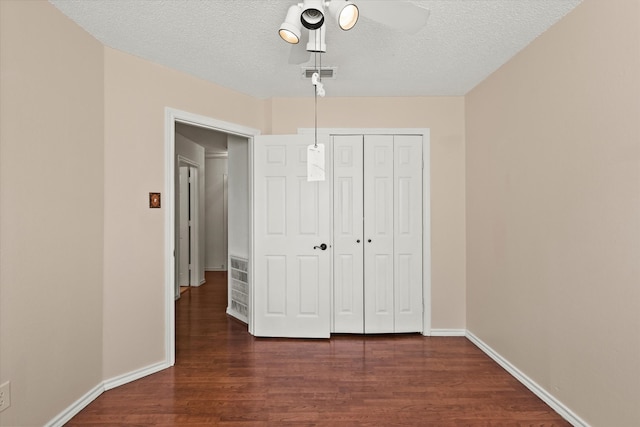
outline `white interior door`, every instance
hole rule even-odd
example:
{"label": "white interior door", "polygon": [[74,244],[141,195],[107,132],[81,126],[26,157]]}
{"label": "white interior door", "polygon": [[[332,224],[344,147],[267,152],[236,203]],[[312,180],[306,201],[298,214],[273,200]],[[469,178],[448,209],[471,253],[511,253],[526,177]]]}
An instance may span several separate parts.
{"label": "white interior door", "polygon": [[179,167],[178,206],[178,220],[179,224],[178,229],[178,286],[189,286],[190,282],[189,261],[190,240],[189,219],[189,206],[190,202],[189,191],[189,167],[185,166]]}
{"label": "white interior door", "polygon": [[364,333],[363,264],[363,248],[364,244],[363,231],[363,135],[340,135],[333,137],[334,196],[334,284],[333,307],[334,325],[332,331],[342,333]]}
{"label": "white interior door", "polygon": [[364,135],[364,260],[364,291],[365,333],[394,333],[394,202],[394,148],[393,135]]}
{"label": "white interior door", "polygon": [[417,135],[395,135],[394,140],[394,247],[395,265],[394,274],[395,332],[422,332],[423,321],[422,244],[422,137]]}
{"label": "white interior door", "polygon": [[[258,336],[301,337],[328,338],[330,334],[331,239],[331,161],[326,162],[326,181],[308,183],[306,161],[308,145],[313,144],[313,137],[300,135],[257,136],[254,141],[254,295],[253,306],[254,334]],[[331,147],[326,137],[320,142],[325,144],[326,159],[331,159]],[[322,244],[326,245],[324,251],[320,248]]]}

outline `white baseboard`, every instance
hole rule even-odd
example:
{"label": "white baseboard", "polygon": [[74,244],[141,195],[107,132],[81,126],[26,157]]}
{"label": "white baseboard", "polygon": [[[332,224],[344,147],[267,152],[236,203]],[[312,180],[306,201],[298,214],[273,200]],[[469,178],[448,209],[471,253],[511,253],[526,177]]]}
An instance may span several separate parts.
{"label": "white baseboard", "polygon": [[46,422],[45,427],[62,427],[78,413],[98,397],[105,391],[103,383],[96,386],[75,402],[47,423]]}
{"label": "white baseboard", "polygon": [[430,336],[437,337],[462,337],[466,336],[466,330],[464,329],[431,329],[431,331]]}
{"label": "white baseboard", "polygon": [[497,363],[532,392],[542,400],[567,421],[575,427],[589,427],[589,424],[580,418],[561,402],[551,394],[522,372],[476,336],[471,331],[466,331],[466,337],[481,350]]}
{"label": "white baseboard", "polygon": [[227,307],[226,312],[226,314],[248,325],[248,318],[234,310],[229,307]]}
{"label": "white baseboard", "polygon": [[165,362],[161,362],[104,381],[97,385],[83,396],[47,423],[46,422],[45,427],[61,427],[102,394],[103,392],[136,380],[160,371],[171,366]]}
{"label": "white baseboard", "polygon": [[121,385],[129,383],[144,377],[155,373],[170,367],[170,365],[163,361],[122,375],[113,378],[103,382],[105,391],[110,390]]}

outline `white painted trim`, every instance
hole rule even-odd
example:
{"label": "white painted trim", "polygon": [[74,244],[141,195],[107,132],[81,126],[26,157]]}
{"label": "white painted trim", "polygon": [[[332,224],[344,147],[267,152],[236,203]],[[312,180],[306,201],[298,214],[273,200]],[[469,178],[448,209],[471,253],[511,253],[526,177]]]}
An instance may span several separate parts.
{"label": "white painted trim", "polygon": [[[427,336],[434,333],[431,329],[431,217],[431,180],[430,173],[431,169],[430,154],[430,128],[318,128],[317,133],[324,135],[421,135],[423,139],[423,163],[424,167],[423,172],[423,324],[422,335]],[[313,128],[298,128],[298,134],[314,134],[316,130]]]}
{"label": "white painted trim", "polygon": [[186,166],[191,166],[196,168],[200,168],[201,166],[200,164],[182,155],[178,155],[177,157],[178,161],[179,164],[183,163],[185,167]]}
{"label": "white painted trim", "polygon": [[[248,167],[249,173],[248,181],[249,193],[249,253],[250,257],[248,261],[247,270],[247,274],[250,292],[247,319],[249,333],[254,335],[255,316],[254,315],[254,297],[255,293],[253,275],[253,260],[255,260],[255,251],[254,238],[255,228],[254,223],[255,219],[254,204],[255,196],[254,177],[253,173],[254,169],[254,140],[252,137],[248,142],[248,151],[249,163]],[[228,261],[228,266],[230,266],[230,261]]]}
{"label": "white painted trim", "polygon": [[433,333],[431,326],[432,303],[431,294],[431,173],[430,150],[431,146],[430,141],[430,129],[422,129],[423,143],[423,233],[423,246],[422,244],[423,255],[423,335],[427,335],[430,330]]}
{"label": "white painted trim", "polygon": [[205,159],[213,159],[224,158],[224,159],[228,158],[228,153],[226,152],[206,152],[205,155]]}
{"label": "white painted trim", "polygon": [[205,271],[210,272],[224,271],[228,271],[229,270],[225,267],[207,267],[206,266]]}
{"label": "white painted trim", "polygon": [[61,427],[97,398],[104,392],[114,388],[134,381],[165,369],[171,366],[164,362],[160,362],[113,378],[105,381],[101,382],[47,423],[46,422],[45,427]]}
{"label": "white painted trim", "polygon": [[579,417],[565,405],[512,364],[471,332],[467,330],[466,337],[481,350],[497,363],[538,397],[566,420],[575,427],[589,427],[588,423]]}
{"label": "white painted trim", "polygon": [[48,427],[61,427],[63,426],[83,409],[91,403],[105,391],[104,384],[100,383],[52,419],[43,426]]}
{"label": "white painted trim", "polygon": [[[341,135],[425,135],[429,135],[431,129],[427,128],[318,128],[318,134]],[[298,128],[298,134],[313,134],[316,130],[313,128]]]}
{"label": "white painted trim", "polygon": [[467,331],[464,329],[448,329],[444,328],[440,329],[436,328],[430,330],[430,336],[435,337],[465,337]]}
{"label": "white painted trim", "polygon": [[245,316],[240,313],[236,312],[236,311],[231,309],[231,307],[227,307],[226,312],[226,314],[232,317],[236,320],[243,323],[248,325],[247,321],[245,320]]}
{"label": "white painted trim", "polygon": [[165,334],[165,363],[169,366],[175,365],[175,252],[175,184],[175,122],[181,114],[175,110],[166,107],[165,112],[165,194],[165,224],[164,229],[165,251],[165,322],[164,326]]}
{"label": "white painted trim", "polygon": [[166,362],[158,362],[158,363],[124,374],[115,377],[104,381],[104,390],[107,391],[122,385],[132,382],[170,367]]}
{"label": "white painted trim", "polygon": [[[165,359],[164,364],[169,367],[175,364],[175,273],[174,245],[175,227],[175,175],[175,121],[239,136],[249,139],[249,156],[251,156],[253,137],[260,134],[259,130],[207,117],[172,108],[166,106],[165,111],[165,225],[164,231],[165,235],[165,322],[164,326],[165,334]],[[248,173],[252,173],[252,158]],[[248,177],[250,183],[253,177]],[[248,329],[251,330],[251,322]]]}

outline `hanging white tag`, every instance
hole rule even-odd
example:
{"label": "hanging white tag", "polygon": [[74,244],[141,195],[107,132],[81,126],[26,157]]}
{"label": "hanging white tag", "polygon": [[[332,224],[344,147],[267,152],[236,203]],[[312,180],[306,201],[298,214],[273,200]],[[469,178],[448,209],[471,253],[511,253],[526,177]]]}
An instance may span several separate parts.
{"label": "hanging white tag", "polygon": [[325,181],[325,148],[324,144],[317,144],[317,146],[313,145],[309,145],[307,151],[307,181]]}

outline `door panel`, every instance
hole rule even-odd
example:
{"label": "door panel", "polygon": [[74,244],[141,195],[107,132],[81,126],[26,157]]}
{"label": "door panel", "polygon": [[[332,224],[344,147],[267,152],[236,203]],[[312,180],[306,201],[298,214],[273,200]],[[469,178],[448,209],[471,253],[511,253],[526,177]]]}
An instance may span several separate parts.
{"label": "door panel", "polygon": [[363,161],[363,138],[360,134],[353,136],[333,136],[334,168],[334,291],[333,306],[334,324],[333,331],[341,333],[364,333],[363,267],[363,177],[362,173]]}
{"label": "door panel", "polygon": [[[273,135],[255,137],[254,148],[254,332],[257,336],[302,337],[330,337],[331,249],[323,250],[313,248],[323,243],[331,245],[331,217],[330,213],[331,173],[330,162],[327,162],[327,181],[317,182],[307,182],[306,153],[307,146],[313,143],[312,137],[297,135]],[[327,159],[331,159],[331,146],[324,140],[327,155]]]}
{"label": "door panel", "polygon": [[394,215],[395,219],[394,230],[395,271],[394,276],[395,323],[395,332],[419,332],[423,330],[422,283],[422,137],[410,135],[397,136],[394,139],[394,178],[395,192]]}
{"label": "door panel", "polygon": [[365,333],[389,333],[394,331],[394,206],[393,200],[394,184],[394,150],[393,135],[365,135],[364,140],[364,245],[364,291]]}
{"label": "door panel", "polygon": [[286,177],[280,176],[271,176],[265,178],[266,204],[266,234],[273,236],[279,235],[282,236],[286,235],[286,217],[287,213],[286,204]]}

